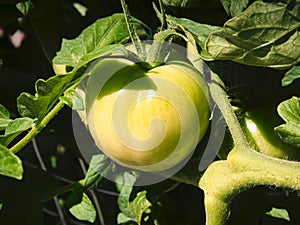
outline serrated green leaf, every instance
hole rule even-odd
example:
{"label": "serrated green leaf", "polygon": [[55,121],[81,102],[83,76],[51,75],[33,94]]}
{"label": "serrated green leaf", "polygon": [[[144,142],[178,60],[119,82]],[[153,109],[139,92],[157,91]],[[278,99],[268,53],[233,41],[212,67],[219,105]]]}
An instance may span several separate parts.
{"label": "serrated green leaf", "polygon": [[10,113],[4,106],[0,104],[0,118],[3,119],[9,119],[10,117]]}
{"label": "serrated green leaf", "polygon": [[221,27],[209,25],[207,24],[203,24],[184,18],[178,18],[168,15],[167,16],[167,20],[169,24],[171,27],[175,27],[179,25],[183,27],[193,35],[198,45],[200,46],[201,50],[200,54],[206,59],[211,59],[211,57],[208,52],[203,48],[205,48],[205,44],[208,37],[211,32],[221,29]]}
{"label": "serrated green leaf", "polygon": [[141,224],[142,218],[147,209],[152,206],[151,202],[147,199],[147,191],[145,190],[137,193],[135,197],[131,202],[130,200],[130,196],[133,189],[133,186],[136,180],[136,175],[125,173],[123,179],[124,177],[124,184],[121,190],[121,192],[118,199],[118,204],[121,211],[121,212],[118,216],[118,224],[131,221]]}
{"label": "serrated green leaf", "polygon": [[[117,222],[118,224],[122,224],[126,223],[126,224],[131,221],[132,221],[132,218],[129,217],[122,213],[119,213],[117,217]],[[136,222],[133,223],[136,224]]]}
{"label": "serrated green leaf", "polygon": [[10,117],[10,113],[9,112],[4,106],[0,104],[0,131],[5,129],[10,121],[11,121]]}
{"label": "serrated green leaf", "polygon": [[84,109],[84,103],[82,98],[79,94],[78,92],[73,89],[69,89],[71,90],[67,90],[64,94],[64,96],[61,96],[60,99],[67,105],[74,110],[83,111]]}
{"label": "serrated green leaf", "polygon": [[22,162],[17,156],[12,153],[5,147],[1,145],[0,146],[0,174],[6,176],[18,179],[22,179],[23,173],[23,169]]}
{"label": "serrated green leaf", "polygon": [[292,97],[292,98],[281,103],[280,104],[277,109],[280,116],[286,123],[275,128],[275,130],[279,136],[283,141],[296,147],[300,148],[300,127],[299,123],[300,119],[300,98],[296,97]]}
{"label": "serrated green leaf", "polygon": [[[128,217],[133,219],[134,221],[134,216],[130,208],[130,195],[133,189],[133,186],[136,180],[136,176],[132,174],[125,172],[123,178],[123,184],[118,200],[119,209],[120,209],[122,213]],[[137,222],[136,219],[135,221]]]}
{"label": "serrated green leaf", "polygon": [[[78,219],[83,221],[87,221],[93,223],[95,222],[96,218],[96,211],[94,206],[88,196],[84,193],[82,193],[82,197],[80,202],[79,203],[72,206],[71,207],[69,210],[72,215]],[[76,194],[73,193],[69,196],[72,198],[77,198]]]}
{"label": "serrated green leaf", "polygon": [[272,207],[271,211],[267,212],[266,214],[275,218],[283,219],[289,221],[291,221],[288,211],[285,209],[283,209]]}
{"label": "serrated green leaf", "polygon": [[145,190],[140,192],[139,192],[132,202],[130,203],[131,211],[133,214],[136,221],[137,219],[139,225],[140,223],[141,225],[143,215],[146,211],[148,209],[152,206],[151,202],[147,199],[147,191]]}
{"label": "serrated green leaf", "polygon": [[4,135],[0,135],[0,144],[7,146],[12,140],[23,132],[27,130],[33,126],[34,122],[34,120],[30,118],[26,117],[22,117],[24,118],[18,118],[9,122],[5,130]]}
{"label": "serrated green leaf", "polygon": [[[88,27],[76,38],[72,40],[63,39],[61,50],[57,54],[53,60],[53,64],[61,64],[73,67],[79,67],[86,64],[91,61],[101,56],[105,55],[109,52],[115,51],[119,51],[124,52],[125,50],[124,46],[117,44],[129,38],[129,35],[124,16],[123,14],[114,14],[114,15],[107,17],[99,19],[94,23]],[[142,27],[140,22],[134,19],[134,23],[136,27],[138,34],[142,35],[146,33]]]}
{"label": "serrated green leaf", "polygon": [[28,93],[21,93],[17,100],[17,104],[19,112],[23,117],[36,118],[39,120],[43,119],[47,113],[53,106],[62,94],[69,86],[71,82],[74,77],[74,74],[69,74],[65,75],[60,75],[54,76],[45,81],[41,79],[36,82],[36,92],[35,96]]}
{"label": "serrated green leaf", "polygon": [[18,118],[11,121],[8,125],[5,131],[5,135],[9,135],[18,132],[22,132],[30,128],[32,128],[34,121],[33,119],[25,117],[21,118]]}
{"label": "serrated green leaf", "polygon": [[297,66],[293,66],[285,75],[282,80],[282,86],[287,86],[291,84],[295,80],[299,78],[300,78],[300,67],[299,65]]}
{"label": "serrated green leaf", "polygon": [[220,0],[224,8],[228,15],[232,16],[232,17],[236,16],[242,12],[246,8],[249,3],[249,0],[238,0],[240,1],[232,0]]}
{"label": "serrated green leaf", "polygon": [[110,160],[103,154],[99,154],[93,156],[89,165],[89,167],[86,175],[84,181],[84,186],[88,189],[92,189],[98,186],[98,185],[103,178],[104,174],[108,172],[111,169],[109,163],[110,165]]}
{"label": "serrated green leaf", "polygon": [[281,69],[285,69],[297,64],[300,60],[300,34],[298,29],[300,25],[298,12],[300,6],[300,2],[295,2],[295,6],[281,3],[268,3],[261,1],[256,1],[251,5],[242,13],[228,21],[225,25],[223,29],[211,33],[206,42],[206,49],[214,59],[223,60],[231,60],[243,64],[255,66],[263,66]]}
{"label": "serrated green leaf", "polygon": [[27,0],[29,1],[21,2],[17,3],[16,6],[19,11],[24,15],[27,15],[32,4],[31,0]]}

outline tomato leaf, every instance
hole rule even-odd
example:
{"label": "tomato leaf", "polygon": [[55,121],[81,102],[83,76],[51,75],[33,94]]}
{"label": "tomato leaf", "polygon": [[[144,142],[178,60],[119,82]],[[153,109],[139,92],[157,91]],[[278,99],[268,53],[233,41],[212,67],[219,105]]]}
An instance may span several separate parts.
{"label": "tomato leaf", "polygon": [[30,128],[32,128],[34,121],[33,119],[26,117],[22,117],[24,118],[18,118],[10,121],[7,126],[5,130],[4,135],[0,135],[0,144],[7,146],[12,140],[23,132],[29,129]]}
{"label": "tomato leaf", "polygon": [[222,29],[211,33],[206,42],[206,50],[211,54],[214,59],[223,60],[231,60],[243,64],[255,66],[265,66],[280,69],[285,69],[297,64],[300,60],[300,39],[299,28],[300,24],[298,10],[299,12],[300,2],[296,1],[294,6],[292,5],[280,3],[268,3],[260,1],[256,1],[251,5],[242,13],[228,21]]}
{"label": "tomato leaf", "polygon": [[75,203],[69,209],[70,213],[75,217],[80,220],[89,222],[94,223],[96,219],[96,211],[94,206],[88,196],[84,193],[80,193],[80,195],[79,196],[77,192],[73,192],[69,197],[68,201],[71,202],[73,201]]}
{"label": "tomato leaf", "polygon": [[127,222],[136,222],[139,224],[141,224],[143,214],[144,214],[147,209],[152,206],[151,202],[147,199],[147,191],[145,190],[137,193],[136,197],[131,201],[130,202],[130,198],[133,188],[133,186],[137,178],[136,176],[128,173],[125,173],[123,179],[124,177],[124,184],[122,187],[118,200],[119,207],[121,211],[118,216],[118,224],[124,223]]}
{"label": "tomato leaf", "polygon": [[134,218],[134,217],[131,212],[130,207],[130,203],[129,198],[130,200],[130,195],[133,189],[133,186],[136,180],[137,179],[135,175],[131,174],[130,174],[126,172],[123,177],[123,184],[118,200],[118,204],[121,211],[124,214],[128,217],[130,218]]}
{"label": "tomato leaf", "polygon": [[4,106],[0,104],[0,131],[5,129],[10,121],[11,121],[10,117],[10,113],[9,112]]}
{"label": "tomato leaf", "polygon": [[24,15],[27,15],[32,4],[31,0],[27,0],[29,1],[21,2],[17,3],[16,6],[19,11]]}
{"label": "tomato leaf", "polygon": [[207,24],[202,24],[189,19],[183,18],[178,18],[168,15],[167,16],[167,21],[171,27],[176,27],[179,25],[183,27],[193,35],[197,43],[201,49],[200,54],[202,56],[207,60],[212,59],[208,52],[204,49],[206,40],[211,32],[221,29],[221,27],[209,25]]}
{"label": "tomato leaf", "polygon": [[22,161],[15,155],[8,150],[5,146],[1,145],[0,146],[0,174],[6,176],[18,179],[22,179],[23,171]]}
{"label": "tomato leaf", "polygon": [[238,0],[240,1],[232,0],[220,0],[227,14],[233,17],[236,16],[242,12],[246,8],[249,3],[249,0]]}
{"label": "tomato leaf", "polygon": [[300,119],[300,98],[296,97],[294,97],[281,103],[278,107],[278,112],[281,117],[286,123],[282,125],[276,127],[275,130],[279,136],[283,141],[296,147],[300,148],[300,127],[299,123]]}
{"label": "tomato leaf", "polygon": [[[129,39],[129,35],[124,16],[123,14],[114,14],[114,15],[107,17],[99,19],[94,23],[88,27],[76,38],[72,40],[63,39],[61,49],[53,59],[53,64],[62,64],[73,67],[79,67],[86,64],[91,61],[112,51],[119,51],[124,52],[125,48],[120,44],[116,44],[124,41]],[[138,23],[136,19],[133,19],[137,31],[139,35],[147,34],[141,25],[141,23]]]}
{"label": "tomato leaf", "polygon": [[41,120],[54,105],[59,98],[62,94],[69,86],[74,76],[74,72],[66,75],[60,75],[54,76],[45,81],[46,80],[39,79],[36,83],[35,87],[36,93],[34,96],[28,93],[21,93],[17,100],[17,104],[19,112],[23,117],[38,118],[36,119]]}
{"label": "tomato leaf", "polygon": [[92,189],[97,187],[99,183],[103,178],[104,174],[110,170],[111,170],[110,164],[110,160],[103,154],[97,154],[99,155],[94,155],[91,160],[89,166],[84,182],[84,186],[88,189]]}
{"label": "tomato leaf", "polygon": [[273,207],[272,208],[272,209],[268,212],[265,214],[271,216],[275,218],[283,219],[287,221],[291,221],[288,211],[285,209],[281,209]]}
{"label": "tomato leaf", "polygon": [[151,202],[147,199],[147,191],[145,190],[138,193],[132,202],[130,202],[130,208],[131,216],[129,216],[123,213],[124,212],[119,213],[117,218],[118,224],[125,223],[131,221],[138,222],[136,223],[141,224],[143,215],[147,210],[148,208],[152,206]]}
{"label": "tomato leaf", "polygon": [[282,86],[286,86],[290,85],[293,81],[299,78],[300,78],[300,67],[299,65],[297,66],[293,66],[285,75],[282,80]]}
{"label": "tomato leaf", "polygon": [[74,110],[83,111],[84,109],[84,101],[78,92],[73,89],[68,89],[64,94],[64,96],[61,96],[60,99],[67,105]]}

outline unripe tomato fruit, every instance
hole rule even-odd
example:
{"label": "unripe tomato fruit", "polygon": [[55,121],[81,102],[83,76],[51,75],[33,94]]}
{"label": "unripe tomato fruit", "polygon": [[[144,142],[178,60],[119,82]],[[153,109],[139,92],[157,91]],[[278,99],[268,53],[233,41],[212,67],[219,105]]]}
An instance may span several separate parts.
{"label": "unripe tomato fruit", "polygon": [[208,100],[208,89],[205,81],[201,74],[187,62],[178,60],[168,61],[163,65],[147,70],[130,59],[119,57],[103,58],[93,65],[89,71],[90,76],[86,91],[86,112],[88,128],[97,146],[109,157],[116,162],[126,167],[153,172],[165,170],[175,166],[191,154],[204,135],[209,125],[210,107]]}
{"label": "unripe tomato fruit", "polygon": [[266,155],[278,158],[292,160],[300,160],[300,149],[292,146],[282,141],[277,135],[274,130],[274,128],[282,123],[282,122],[276,111],[276,107],[264,107],[250,110],[246,112],[243,121],[243,125],[246,135],[251,146],[258,151]]}

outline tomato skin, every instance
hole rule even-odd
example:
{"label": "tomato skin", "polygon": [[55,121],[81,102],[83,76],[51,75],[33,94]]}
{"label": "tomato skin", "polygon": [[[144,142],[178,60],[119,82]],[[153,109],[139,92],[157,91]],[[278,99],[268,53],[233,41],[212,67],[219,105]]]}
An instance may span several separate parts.
{"label": "tomato skin", "polygon": [[[97,146],[110,158],[123,166],[146,171],[155,172],[165,170],[175,166],[191,154],[204,135],[209,125],[210,109],[208,98],[208,88],[206,82],[199,72],[186,62],[170,57],[171,60],[162,65],[149,70],[143,68],[129,59],[121,58],[105,58],[96,63],[89,72],[91,74],[87,85],[86,100],[86,111],[88,127]],[[198,133],[193,133],[196,125],[199,129]],[[181,139],[181,133],[185,133],[186,138]],[[156,119],[160,119],[160,123],[154,123]],[[196,142],[192,139],[196,135]],[[105,83],[102,87],[98,84]],[[155,96],[159,92],[161,96]],[[150,93],[149,97],[145,91]],[[135,104],[129,101],[136,101]],[[133,134],[128,135],[127,131]],[[103,80],[106,76],[108,80]],[[132,86],[135,82],[137,86]],[[121,134],[126,136],[117,136]]]}
{"label": "tomato skin", "polygon": [[282,141],[277,135],[274,130],[275,127],[283,123],[283,122],[277,113],[275,106],[268,106],[270,107],[265,107],[249,110],[245,114],[242,120],[242,125],[246,134],[246,136],[251,146],[252,147],[259,152],[266,155],[278,158],[290,160],[300,160],[300,149],[292,146]]}

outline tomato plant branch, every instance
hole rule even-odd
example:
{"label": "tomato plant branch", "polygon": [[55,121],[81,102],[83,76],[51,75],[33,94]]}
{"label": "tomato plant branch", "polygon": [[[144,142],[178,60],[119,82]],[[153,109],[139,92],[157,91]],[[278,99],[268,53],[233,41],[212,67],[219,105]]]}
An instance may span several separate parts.
{"label": "tomato plant branch", "polygon": [[166,16],[164,8],[162,1],[163,0],[158,0],[159,4],[160,11],[161,15],[161,30],[164,30],[166,28],[167,24],[166,20]]}
{"label": "tomato plant branch", "polygon": [[224,85],[222,81],[218,76],[218,75],[212,72],[211,71],[212,77],[212,81],[209,85],[210,92],[214,100],[219,107],[224,117],[229,129],[232,136],[234,142],[234,146],[239,147],[248,147],[248,144],[246,139],[241,128],[237,118],[233,110],[225,91],[224,90]]}
{"label": "tomato plant branch", "polygon": [[11,146],[10,150],[12,153],[16,153],[18,152],[28,144],[50,121],[63,107],[65,105],[63,101],[60,100],[44,118],[39,122],[34,124],[33,128],[18,142],[12,147]]}
{"label": "tomato plant branch", "polygon": [[187,41],[186,37],[177,32],[173,29],[168,29],[163,31],[162,31],[155,34],[153,38],[154,40],[152,45],[147,56],[146,62],[149,64],[150,68],[152,68],[160,65],[164,63],[166,55],[168,52],[166,48],[168,47],[168,45],[166,41],[170,36],[172,36],[176,35],[181,37]]}
{"label": "tomato plant branch", "polygon": [[229,214],[230,206],[232,199],[241,192],[253,187],[262,185],[273,186],[295,190],[300,190],[300,162],[289,161],[266,156],[251,149],[246,140],[239,123],[235,115],[225,91],[224,91],[222,82],[216,74],[212,73],[212,82],[209,86],[213,98],[220,109],[226,121],[232,135],[235,145],[229,154],[226,160],[217,161],[211,164],[200,179],[199,187],[204,190],[205,195],[206,225],[224,225]]}
{"label": "tomato plant branch", "polygon": [[128,30],[131,40],[135,46],[137,53],[141,61],[145,61],[146,57],[146,53],[145,50],[142,45],[139,37],[136,31],[131,18],[128,7],[125,1],[126,0],[121,0],[122,10],[123,8],[124,15]]}
{"label": "tomato plant branch", "polygon": [[253,187],[262,185],[267,186],[273,186],[296,190],[300,190],[300,163],[273,158],[259,154],[259,153],[245,149],[242,151],[237,151],[233,149],[227,160],[215,162],[207,169],[200,181],[199,186],[205,191],[205,200],[206,216],[207,220],[206,225],[220,225],[224,224],[229,214],[230,206],[232,199],[241,192]]}
{"label": "tomato plant branch", "polygon": [[79,188],[83,188],[83,184],[81,183],[84,181],[79,181],[71,184],[66,185],[58,188],[52,189],[54,190],[49,190],[42,198],[41,202],[43,202],[44,203],[53,198],[53,196],[57,196],[68,192]]}

